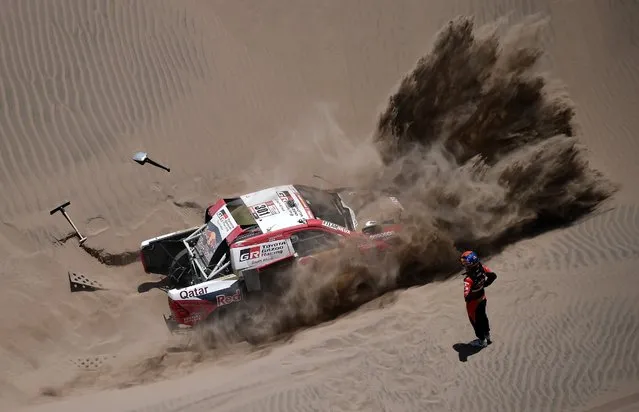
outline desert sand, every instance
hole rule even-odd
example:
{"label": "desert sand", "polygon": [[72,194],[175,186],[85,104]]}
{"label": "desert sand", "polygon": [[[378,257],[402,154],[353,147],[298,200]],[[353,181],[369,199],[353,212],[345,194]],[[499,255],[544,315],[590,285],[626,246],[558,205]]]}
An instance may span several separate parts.
{"label": "desert sand", "polygon": [[[5,0],[0,7],[0,189],[0,256],[3,297],[0,303],[0,409],[43,411],[250,411],[463,411],[630,411],[639,409],[639,290],[635,283],[639,258],[639,192],[634,180],[639,173],[639,74],[639,4],[627,1],[514,0],[208,1]],[[145,273],[136,258],[140,240],[199,224],[205,207],[219,197],[284,182],[324,184],[312,175],[341,184],[365,181],[385,166],[370,137],[387,138],[378,119],[394,107],[434,140],[443,141],[458,120],[468,121],[470,139],[504,139],[519,119],[545,137],[543,151],[535,158],[536,143],[523,143],[521,152],[502,152],[499,145],[484,148],[484,155],[500,153],[484,177],[457,171],[462,166],[426,150],[443,177],[430,178],[430,191],[440,183],[460,199],[457,208],[414,196],[441,222],[450,223],[450,233],[491,252],[486,262],[499,276],[486,292],[494,344],[468,357],[454,348],[475,338],[465,313],[460,276],[387,294],[335,320],[295,331],[286,339],[255,347],[242,343],[207,351],[183,349],[184,338],[169,336],[161,316],[168,311],[163,291],[139,286],[160,280]],[[460,15],[473,18],[477,35],[497,28],[502,47],[509,50],[544,50],[533,70],[549,77],[543,93],[569,100],[575,112],[571,127],[590,169],[573,162],[571,143],[552,138],[566,122],[545,106],[522,98],[516,115],[501,129],[491,129],[486,119],[511,109],[495,109],[487,99],[455,111],[444,105],[450,95],[465,100],[467,73],[487,65],[476,48],[464,53],[464,41],[442,53],[441,68],[424,70],[411,87],[413,99],[390,105],[389,98],[422,57],[436,50],[435,37]],[[536,236],[503,240],[502,234],[535,218],[544,206],[580,217],[568,225],[550,225]],[[483,86],[498,84],[504,95],[515,95],[518,66],[504,61]],[[522,165],[539,164],[525,179],[512,178],[519,186],[502,196],[496,179],[519,161]],[[70,293],[66,273],[81,273],[105,286],[98,292]],[[70,215],[88,240],[81,249],[63,217],[48,212],[68,199]],[[170,172],[134,163],[130,156],[139,149],[172,168]],[[589,170],[597,170],[616,188],[611,196],[588,196],[605,186]],[[562,184],[550,191],[538,181],[558,175]],[[468,175],[484,183],[468,190]],[[474,123],[467,118],[482,109],[485,115]],[[596,205],[589,214],[574,205]],[[523,52],[516,62],[523,66],[529,56]],[[503,208],[484,210],[482,203]]]}

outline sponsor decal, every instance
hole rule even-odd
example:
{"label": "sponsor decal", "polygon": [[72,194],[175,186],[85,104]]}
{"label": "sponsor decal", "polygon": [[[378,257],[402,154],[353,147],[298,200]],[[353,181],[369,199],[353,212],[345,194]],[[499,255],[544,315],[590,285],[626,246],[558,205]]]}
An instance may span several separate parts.
{"label": "sponsor decal", "polygon": [[283,190],[285,191],[279,191],[278,190],[277,195],[285,204],[289,204],[289,202],[294,202],[294,200],[291,194],[288,190]]}
{"label": "sponsor decal", "polygon": [[206,231],[209,233],[206,233],[207,242],[207,246],[210,247],[214,247],[217,243],[217,234],[214,232],[216,231]]}
{"label": "sponsor decal", "polygon": [[208,287],[196,287],[192,289],[188,289],[180,291],[179,295],[181,299],[185,299],[197,297],[204,295],[208,293]]}
{"label": "sponsor decal", "polygon": [[237,226],[234,220],[229,214],[226,206],[223,206],[216,214],[214,219],[211,220],[215,225],[219,227],[222,234],[223,239]]}
{"label": "sponsor decal", "polygon": [[388,232],[377,233],[379,234],[374,234],[369,236],[370,239],[384,239],[395,236],[397,232],[393,231],[386,231]]}
{"label": "sponsor decal", "polygon": [[276,241],[263,244],[260,247],[260,256],[266,257],[267,256],[272,256],[283,255],[287,246],[287,240],[279,240],[281,241]]}
{"label": "sponsor decal", "polygon": [[255,219],[260,219],[280,213],[275,204],[275,202],[271,200],[251,206],[250,209]]}
{"label": "sponsor decal", "polygon": [[240,302],[242,299],[241,290],[237,288],[236,292],[231,295],[217,295],[216,298],[216,302],[218,307],[231,304],[234,303]]}
{"label": "sponsor decal", "polygon": [[304,216],[299,209],[290,191],[286,190],[281,191],[277,191],[278,200],[279,199],[283,206],[283,211],[288,212],[289,216],[302,217]]}
{"label": "sponsor decal", "polygon": [[245,262],[243,261],[258,259],[260,256],[260,252],[261,248],[258,244],[258,246],[254,246],[240,250],[239,258],[240,262]]}
{"label": "sponsor decal", "polygon": [[347,229],[341,226],[334,223],[322,220],[322,225],[341,232],[345,234],[349,234],[351,233],[350,230]]}
{"label": "sponsor decal", "polygon": [[195,313],[190,315],[184,318],[183,319],[182,321],[187,324],[199,322],[202,318],[202,313],[198,312]]}
{"label": "sponsor decal", "polygon": [[266,258],[273,259],[281,255],[284,255],[287,248],[287,243],[286,239],[281,241],[278,241],[261,244],[240,250],[239,257],[240,262],[249,261],[249,260],[253,261],[262,258]]}
{"label": "sponsor decal", "polygon": [[207,227],[205,228],[203,233],[201,234],[195,247],[204,258],[207,262],[211,259],[217,245],[221,242],[223,238],[219,228],[216,225],[213,220],[212,220],[207,223]]}
{"label": "sponsor decal", "polygon": [[238,249],[233,248],[232,251],[235,269],[242,269],[248,267],[253,267],[265,262],[280,259],[292,255],[293,251],[289,241],[290,240],[284,239],[251,246]]}

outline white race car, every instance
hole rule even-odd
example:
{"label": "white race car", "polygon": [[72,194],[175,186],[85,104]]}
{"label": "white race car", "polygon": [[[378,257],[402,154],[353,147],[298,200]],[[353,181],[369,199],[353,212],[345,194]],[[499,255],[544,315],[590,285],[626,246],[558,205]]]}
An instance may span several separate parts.
{"label": "white race car", "polygon": [[270,289],[279,274],[297,264],[303,264],[328,251],[338,251],[343,239],[349,238],[357,241],[362,252],[383,250],[392,245],[396,234],[402,229],[394,218],[380,223],[370,220],[358,231],[358,212],[374,201],[384,203],[397,218],[403,209],[396,197],[385,194],[356,192],[348,189],[325,190],[303,185],[284,185],[268,188],[236,197],[220,199],[207,209],[203,225],[146,240],[141,243],[141,259],[146,272],[167,275],[170,282],[168,298],[171,315],[165,319],[170,330],[175,330],[180,325],[191,327],[211,317],[212,313],[243,301],[251,294]]}

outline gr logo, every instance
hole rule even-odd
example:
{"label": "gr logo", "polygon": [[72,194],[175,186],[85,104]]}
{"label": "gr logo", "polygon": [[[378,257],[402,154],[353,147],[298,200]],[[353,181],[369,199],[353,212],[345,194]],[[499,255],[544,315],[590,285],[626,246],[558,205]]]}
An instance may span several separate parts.
{"label": "gr logo", "polygon": [[260,246],[252,246],[254,247],[247,248],[240,250],[239,258],[240,262],[243,262],[249,260],[256,259],[260,257]]}

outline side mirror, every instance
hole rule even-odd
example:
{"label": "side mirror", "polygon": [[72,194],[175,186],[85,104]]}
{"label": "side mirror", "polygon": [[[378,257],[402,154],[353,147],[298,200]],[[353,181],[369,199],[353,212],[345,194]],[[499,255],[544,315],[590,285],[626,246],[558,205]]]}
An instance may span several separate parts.
{"label": "side mirror", "polygon": [[261,286],[259,274],[258,270],[252,269],[243,270],[242,273],[245,283],[247,291],[252,292],[261,290]]}

